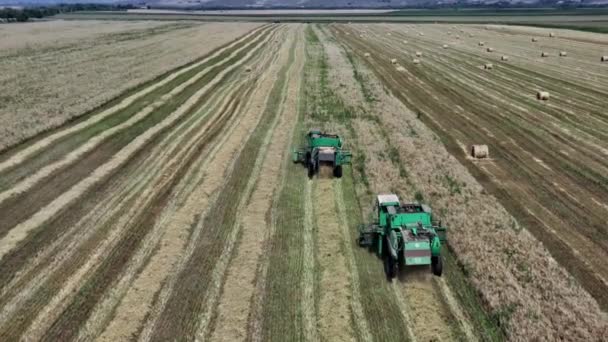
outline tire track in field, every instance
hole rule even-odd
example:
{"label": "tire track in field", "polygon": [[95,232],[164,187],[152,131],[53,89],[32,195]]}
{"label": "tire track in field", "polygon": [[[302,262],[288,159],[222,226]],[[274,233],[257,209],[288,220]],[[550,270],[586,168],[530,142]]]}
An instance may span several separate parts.
{"label": "tire track in field", "polygon": [[317,320],[317,327],[321,341],[348,341],[355,340],[351,325],[354,319],[352,316],[350,302],[352,285],[343,246],[345,242],[337,215],[333,187],[333,183],[340,181],[331,179],[318,177],[314,193],[314,209],[317,232],[317,246],[316,250],[319,269],[319,312]]}
{"label": "tire track in field", "polygon": [[342,184],[342,180],[337,180],[333,185],[333,189],[337,212],[343,240],[343,244],[351,281],[351,293],[352,297],[350,301],[354,324],[355,324],[362,340],[365,341],[372,341],[369,325],[363,310],[360,288],[359,276],[355,262],[356,262],[353,250],[353,244],[351,241],[351,236],[349,229],[348,220],[346,216],[346,210],[343,197]]}
{"label": "tire track in field", "polygon": [[241,65],[253,55],[257,50],[252,50],[246,53],[244,58],[224,69],[210,82],[197,92],[164,120],[144,132],[116,154],[107,162],[99,167],[90,175],[62,194],[31,217],[25,221],[20,223],[12,229],[9,232],[5,237],[0,240],[0,259],[19,242],[25,238],[30,231],[46,222],[54,216],[59,210],[72,203],[97,183],[101,181],[125,163],[158,134],[178,121],[187,111],[191,109],[204,94],[221,80],[228,73]]}
{"label": "tire track in field", "polygon": [[[163,178],[167,178],[167,177],[165,174]],[[235,67],[239,65],[237,64],[236,66],[235,64]],[[239,63],[239,64],[242,63],[242,61]],[[162,174],[161,176],[163,176]]]}
{"label": "tire track in field", "polygon": [[217,57],[226,51],[241,43],[250,39],[261,31],[265,30],[267,26],[263,26],[253,30],[245,35],[222,47],[221,47],[211,54],[194,63],[180,69],[170,74],[159,81],[125,98],[118,104],[102,111],[88,119],[66,129],[57,132],[43,138],[24,149],[19,151],[6,160],[0,162],[0,173],[10,168],[16,167],[21,163],[41,150],[46,148],[60,139],[93,125],[129,106],[141,98],[191,70],[196,68]]}
{"label": "tire track in field", "polygon": [[312,194],[313,190],[313,180],[306,180],[304,196],[304,218],[303,247],[303,265],[302,288],[301,301],[304,338],[308,341],[319,341],[319,338],[316,325],[317,323],[315,296],[315,270],[314,241],[313,237],[314,231]]}
{"label": "tire track in field", "polygon": [[[297,115],[297,95],[299,91],[301,82],[298,78],[302,71],[303,65],[303,55],[302,32],[299,28],[289,37],[297,41],[293,70],[288,80],[287,91],[281,111],[281,120],[273,134],[272,143],[268,149],[260,176],[243,217],[240,221],[242,233],[238,247],[227,271],[215,318],[215,326],[210,339],[214,341],[233,341],[244,340],[247,336],[249,319],[253,315],[252,308],[255,299],[256,285],[255,279],[262,259],[263,248],[271,237],[275,228],[269,220],[269,214],[277,192],[277,188],[285,176],[285,164],[289,159],[284,157],[280,163],[275,159],[279,156],[284,156],[286,152],[285,146],[290,146]],[[285,42],[282,60],[286,59],[290,45]]]}
{"label": "tire track in field", "polygon": [[[192,79],[187,81],[183,88],[179,86],[172,92],[166,95],[160,100],[126,122],[108,130],[108,136],[103,133],[70,153],[63,159],[42,169],[37,173],[17,184],[15,188],[7,191],[0,195],[0,211],[15,211],[17,207],[22,209],[13,215],[0,219],[0,232],[5,234],[14,226],[34,215],[36,211],[51,203],[55,194],[62,191],[67,191],[68,188],[77,186],[78,182],[94,172],[94,168],[104,163],[108,163],[111,158],[112,153],[119,149],[124,148],[135,140],[125,134],[142,134],[141,130],[146,128],[144,121],[151,120],[149,124],[153,125],[163,122],[163,118],[158,115],[156,109],[161,110],[163,105],[174,106],[181,104],[180,99],[186,101],[184,94],[188,95],[194,90],[193,85],[203,82],[202,77],[209,73],[209,84],[218,85],[212,81],[212,77],[222,73],[221,67],[233,62],[246,51],[243,47],[235,51],[226,59],[206,69]],[[265,36],[260,36],[249,44],[258,44]],[[107,139],[113,134],[120,134],[114,139]],[[185,113],[189,111],[188,107],[175,121]],[[188,106],[191,107],[197,104],[198,100]],[[98,152],[92,154],[93,149]],[[135,125],[138,121],[142,123]],[[32,188],[30,192],[25,191]],[[147,118],[153,115],[152,119]],[[167,121],[172,125],[172,121]],[[40,185],[34,188],[36,184]]]}

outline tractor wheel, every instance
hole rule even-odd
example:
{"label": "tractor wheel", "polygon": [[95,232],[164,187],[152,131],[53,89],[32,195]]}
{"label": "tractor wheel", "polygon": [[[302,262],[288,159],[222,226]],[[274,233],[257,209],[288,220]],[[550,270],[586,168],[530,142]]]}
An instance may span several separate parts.
{"label": "tractor wheel", "polygon": [[341,178],[342,176],[342,166],[340,165],[336,165],[333,170],[333,174],[335,178]]}
{"label": "tractor wheel", "polygon": [[388,280],[390,281],[394,278],[395,278],[397,272],[396,271],[397,266],[394,259],[389,255],[385,255],[385,272]]}
{"label": "tractor wheel", "polygon": [[442,273],[442,260],[441,256],[436,256],[438,257],[432,257],[432,264],[431,262],[432,273],[436,276],[441,277]]}
{"label": "tractor wheel", "polygon": [[315,164],[311,163],[313,162],[309,160],[308,163],[308,178],[312,179],[312,178],[315,174]]}

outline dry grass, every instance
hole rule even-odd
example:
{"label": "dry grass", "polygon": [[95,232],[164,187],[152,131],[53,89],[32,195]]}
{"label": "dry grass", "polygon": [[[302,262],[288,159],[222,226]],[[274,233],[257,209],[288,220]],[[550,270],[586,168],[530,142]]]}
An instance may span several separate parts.
{"label": "dry grass", "polygon": [[[445,218],[450,227],[450,244],[458,256],[461,266],[472,281],[492,313],[501,323],[511,338],[519,341],[538,338],[584,340],[592,340],[606,335],[606,317],[594,300],[528,231],[522,229],[516,221],[493,196],[489,195],[460,163],[448,153],[434,134],[411,112],[384,91],[387,87],[394,93],[403,93],[402,99],[420,97],[432,111],[439,106],[439,97],[430,102],[427,94],[419,96],[427,86],[427,80],[443,73],[459,74],[445,67],[454,64],[443,63],[444,70],[434,66],[429,70],[414,69],[402,76],[387,77],[392,66],[385,62],[377,65],[366,63],[384,83],[376,82],[375,92],[382,104],[381,117],[392,141],[399,141],[399,152],[412,181],[432,204],[433,208]],[[380,60],[403,50],[381,34],[386,29],[397,31],[396,25],[386,25],[386,28],[368,29],[373,39],[362,44],[341,36],[339,32],[342,28],[337,29],[339,39],[343,39],[360,54],[359,50],[375,50]],[[429,25],[429,36],[434,42],[416,41],[414,45],[439,54],[437,40],[442,39],[445,27]],[[416,138],[406,136],[402,123],[409,120],[417,133]],[[467,46],[458,47],[481,54],[473,42],[467,42]],[[441,129],[449,129],[444,121],[427,119]],[[461,72],[463,61],[453,68]],[[441,58],[446,58],[444,53],[433,61],[438,63]],[[395,38],[403,39],[404,35],[394,34]],[[476,33],[491,38],[490,33]],[[431,113],[421,113],[426,119]],[[548,64],[543,71],[554,67]],[[437,91],[441,87],[436,87],[428,92]],[[496,48],[503,50],[502,44]]]}
{"label": "dry grass", "polygon": [[117,96],[126,90],[153,78],[171,69],[189,62],[232,40],[250,30],[259,24],[228,24],[224,23],[198,24],[152,23],[148,22],[111,24],[100,22],[54,22],[20,25],[7,25],[0,30],[0,34],[11,38],[7,40],[1,40],[0,67],[0,116],[4,124],[0,127],[0,151],[38,133],[58,126],[70,119],[78,116]]}

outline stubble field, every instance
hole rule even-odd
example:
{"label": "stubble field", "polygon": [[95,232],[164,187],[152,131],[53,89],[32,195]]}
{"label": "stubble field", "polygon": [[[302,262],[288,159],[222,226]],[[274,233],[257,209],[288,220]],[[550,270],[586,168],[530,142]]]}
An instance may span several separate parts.
{"label": "stubble field", "polygon": [[[556,31],[557,38],[548,38],[548,30],[504,27],[376,24],[372,25],[239,24],[214,45],[173,37],[173,44],[187,44],[191,50],[182,51],[185,67],[168,67],[153,80],[128,90],[112,87],[121,96],[88,113],[76,104],[65,104],[79,119],[52,129],[47,125],[23,133],[51,130],[6,149],[0,159],[0,340],[194,340],[237,341],[241,340],[418,341],[557,339],[599,341],[608,338],[603,263],[607,194],[605,186],[603,95],[608,91],[608,65],[598,62],[608,43],[602,35]],[[356,245],[357,225],[369,221],[374,194],[387,191],[430,204],[450,228],[444,277],[433,277],[427,268],[408,270],[391,283],[386,280],[381,260]],[[290,153],[312,126],[343,135],[355,158],[341,179],[319,177],[309,181],[304,168],[291,162]],[[463,147],[475,142],[490,145],[492,159],[481,163],[469,160]],[[133,23],[128,32],[164,27],[171,24]],[[537,88],[551,91],[551,101],[541,104],[534,99]],[[174,30],[212,30],[216,23]],[[489,54],[477,44],[481,39],[497,50]],[[423,53],[419,65],[412,64],[415,50]],[[554,52],[568,49],[568,58],[558,58]],[[495,65],[491,71],[479,67],[489,61]],[[540,50],[551,52],[551,58],[540,58]],[[499,56],[509,54],[509,62],[501,62]],[[131,53],[146,54],[144,46]]]}

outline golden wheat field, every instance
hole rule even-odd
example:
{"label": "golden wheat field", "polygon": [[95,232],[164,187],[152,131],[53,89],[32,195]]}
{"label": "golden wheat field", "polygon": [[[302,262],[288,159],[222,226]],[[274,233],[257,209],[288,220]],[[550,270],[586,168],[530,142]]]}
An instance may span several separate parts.
{"label": "golden wheat field", "polygon": [[[606,35],[566,30],[492,25],[219,23],[132,21],[53,21],[0,27],[0,234],[0,341],[124,341],[210,340],[215,341],[519,341],[529,340],[608,341],[608,268],[603,261],[608,257],[608,136],[608,63],[600,60],[608,51]],[[436,278],[425,266],[403,271],[389,282],[380,258],[357,245],[358,225],[370,221],[375,194],[389,192],[430,205],[448,227],[448,243],[443,248],[444,274]],[[354,159],[340,179],[322,174],[309,179],[305,168],[292,162],[292,151],[312,126],[342,135]],[[471,144],[487,144],[490,157],[479,160],[468,156]]]}

